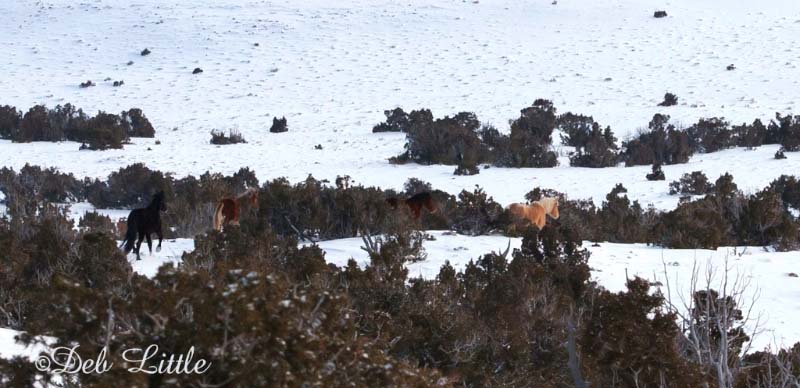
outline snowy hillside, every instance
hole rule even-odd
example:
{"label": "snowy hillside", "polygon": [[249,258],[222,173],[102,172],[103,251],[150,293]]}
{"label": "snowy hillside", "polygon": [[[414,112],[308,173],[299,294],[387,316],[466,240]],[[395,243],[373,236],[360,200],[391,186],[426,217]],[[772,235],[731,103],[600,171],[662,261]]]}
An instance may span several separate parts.
{"label": "snowy hillside", "polygon": [[[409,176],[423,176],[437,187],[454,193],[479,183],[502,204],[517,200],[534,185],[555,187],[575,198],[601,198],[618,181],[629,187],[633,197],[662,208],[674,207],[675,200],[663,197],[667,183],[644,183],[645,168],[611,170],[601,173],[591,170],[487,170],[474,177],[452,177],[452,167],[388,166],[386,159],[402,152],[404,137],[399,134],[371,134],[371,126],[383,120],[383,110],[399,106],[409,109],[430,108],[437,117],[469,110],[501,130],[536,98],[550,98],[561,112],[571,111],[592,115],[622,138],[647,124],[654,113],[662,112],[687,125],[702,117],[723,116],[737,124],[798,110],[800,10],[785,1],[668,2],[614,1],[489,1],[336,2],[304,1],[286,3],[260,1],[178,2],[106,0],[82,3],[68,1],[2,2],[0,10],[11,22],[0,26],[1,43],[3,74],[0,78],[1,102],[25,109],[39,102],[52,106],[69,102],[89,112],[141,108],[155,125],[160,146],[140,138],[122,151],[78,152],[76,144],[0,144],[4,164],[18,168],[27,163],[51,166],[83,176],[105,177],[108,172],[135,162],[183,175],[209,170],[230,173],[247,164],[263,179],[284,176],[295,182],[310,174],[325,180],[349,173],[358,183],[398,188]],[[691,164],[666,170],[670,181],[686,170],[704,169],[713,180],[720,172],[731,171],[744,190],[754,190],[782,172],[798,171],[797,160],[771,161],[772,149],[765,148],[753,153],[733,149],[725,155],[696,156]],[[231,150],[208,144],[209,130],[238,128],[250,142]],[[289,133],[268,134],[272,117],[287,117]],[[680,105],[666,109],[655,106],[667,90],[680,96]],[[668,18],[653,19],[654,9],[668,9]],[[88,79],[98,84],[84,90],[77,85]],[[112,80],[125,80],[123,87],[111,87]],[[147,47],[152,53],[144,57],[138,53]],[[195,66],[205,72],[191,75]]]}

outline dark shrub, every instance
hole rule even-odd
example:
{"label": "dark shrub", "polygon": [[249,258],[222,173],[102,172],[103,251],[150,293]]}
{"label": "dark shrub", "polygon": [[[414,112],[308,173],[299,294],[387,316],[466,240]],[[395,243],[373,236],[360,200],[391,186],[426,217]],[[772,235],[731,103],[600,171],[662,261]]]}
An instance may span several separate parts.
{"label": "dark shrub", "polygon": [[429,192],[433,191],[433,187],[429,182],[423,181],[417,178],[412,177],[407,180],[404,184],[404,192],[408,195],[413,195],[417,193],[424,192]]}
{"label": "dark shrub", "polygon": [[556,110],[550,100],[538,99],[529,107],[522,110],[520,118],[511,121],[510,147],[511,167],[552,167],[558,164],[556,154],[550,150],[552,139],[551,135],[556,125]]}
{"label": "dark shrub", "polygon": [[408,114],[398,107],[397,108],[384,111],[384,115],[386,116],[386,121],[374,126],[372,131],[373,133],[384,132],[407,132],[409,124]]}
{"label": "dark shrub", "polygon": [[15,107],[5,105],[0,107],[0,139],[12,139],[12,135],[18,132],[22,118],[21,112],[18,112]]}
{"label": "dark shrub", "polygon": [[692,150],[689,144],[689,138],[686,132],[678,129],[668,123],[669,115],[655,114],[648,126],[650,131],[642,131],[634,138],[622,143],[621,156],[627,166],[661,163],[666,164],[686,163],[692,154]]}
{"label": "dark shrub", "polygon": [[740,237],[744,245],[765,246],[773,246],[780,250],[789,250],[796,249],[798,245],[798,226],[787,211],[781,198],[781,194],[768,189],[757,193],[748,199],[741,215],[741,224],[739,228]]}
{"label": "dark shrub", "polygon": [[800,341],[788,349],[782,349],[775,354],[764,351],[753,352],[743,356],[742,360],[743,364],[747,366],[742,373],[745,375],[740,378],[740,382],[735,388],[765,387],[779,387],[783,385],[800,385]]}
{"label": "dark shrub", "polygon": [[[79,342],[82,359],[106,346],[112,349],[132,348],[141,341],[156,345],[166,353],[178,354],[193,346],[195,357],[210,361],[205,374],[177,374],[169,380],[179,386],[210,384],[221,386],[237,385],[272,386],[293,386],[298,380],[317,386],[334,386],[343,380],[358,386],[396,386],[433,387],[441,376],[436,372],[390,354],[390,340],[361,330],[362,317],[376,310],[359,312],[350,308],[359,302],[341,284],[345,275],[324,265],[321,250],[314,248],[297,249],[295,241],[279,239],[269,233],[247,234],[234,230],[228,236],[215,233],[199,238],[196,244],[200,248],[185,258],[186,271],[164,266],[154,280],[135,275],[126,282],[129,290],[119,290],[99,284],[94,288],[80,282],[54,280],[48,294],[40,298],[51,311],[25,327],[33,336],[47,333],[57,339],[56,346]],[[122,381],[130,385],[159,385],[162,377],[142,377],[128,373],[123,369],[89,377],[75,377],[75,381],[87,380],[96,385],[115,385]],[[121,352],[108,351],[108,362],[122,365]],[[108,327],[108,321],[121,322],[101,334],[92,328]],[[381,282],[373,280],[369,286],[377,286]],[[231,250],[241,254],[228,255]]]}
{"label": "dark shrub", "polygon": [[238,130],[229,130],[227,137],[224,132],[216,130],[212,130],[211,135],[212,137],[210,141],[211,144],[220,145],[236,144],[243,143],[247,142]]}
{"label": "dark shrub", "polygon": [[[95,117],[89,117],[81,110],[69,104],[55,106],[51,111],[41,105],[33,107],[24,116],[18,128],[12,131],[11,139],[16,142],[45,141],[62,141],[66,140],[84,143],[82,149],[96,149],[121,148],[129,139],[129,134],[152,137],[155,131],[139,109],[132,109],[119,115],[105,113],[101,111]],[[0,131],[4,124],[0,122]],[[0,111],[0,120],[2,119],[2,111]]]}
{"label": "dark shrub", "polygon": [[68,103],[63,106],[59,105],[47,112],[51,127],[63,134],[61,140],[75,140],[86,134],[88,125],[90,118],[81,110]]}
{"label": "dark shrub", "polygon": [[80,89],[81,88],[86,88],[96,86],[96,85],[93,81],[89,80],[86,81],[79,84]]}
{"label": "dark shrub", "polygon": [[124,110],[121,114],[123,120],[127,123],[129,127],[127,132],[129,137],[136,137],[153,138],[155,134],[155,131],[152,125],[140,109],[136,108],[132,108],[126,112]]}
{"label": "dark shrub", "polygon": [[472,164],[471,165],[465,164],[459,164],[456,168],[454,172],[454,175],[474,175],[479,174],[480,170],[476,165]]}
{"label": "dark shrub", "polygon": [[6,168],[0,168],[0,191],[5,193],[7,197],[18,196],[24,197],[36,203],[50,202],[55,203],[64,203],[82,199],[82,183],[71,174],[60,173],[53,168],[44,169],[26,164],[18,173]]}
{"label": "dark shrub", "polygon": [[269,228],[279,235],[288,236],[295,236],[299,239],[327,239],[359,236],[360,231],[375,234],[389,231],[394,224],[408,222],[408,217],[398,217],[407,214],[406,209],[399,207],[395,213],[385,201],[383,192],[375,188],[366,188],[362,186],[352,186],[340,190],[323,184],[309,176],[304,182],[293,185],[284,179],[277,179],[266,183],[259,197],[260,204],[257,217],[253,218],[258,221],[258,227]]}
{"label": "dark shrub", "polygon": [[117,235],[115,227],[110,217],[100,214],[95,211],[86,212],[80,219],[77,226],[83,231],[92,232],[97,232],[106,233],[111,236]]}
{"label": "dark shrub", "polygon": [[638,201],[630,201],[626,194],[628,190],[621,184],[617,184],[606,196],[606,198],[598,212],[598,217],[602,226],[601,230],[595,233],[597,240],[606,241],[618,241],[622,242],[643,241],[648,241],[649,227],[651,223],[647,218],[644,211]]}
{"label": "dark shrub", "polygon": [[494,127],[490,125],[485,125],[477,132],[486,150],[488,158],[486,161],[492,163],[497,166],[514,166],[514,158],[511,149],[511,141],[509,136],[501,133]]}
{"label": "dark shrub", "polygon": [[560,116],[557,121],[557,128],[563,132],[561,136],[563,143],[576,148],[576,152],[570,155],[570,162],[571,166],[600,168],[615,166],[618,158],[616,140],[609,126],[604,130],[589,116],[576,115],[569,112]]}
{"label": "dark shrub", "polygon": [[284,117],[280,118],[274,117],[272,126],[270,128],[270,132],[273,133],[279,133],[286,132],[288,131],[287,122],[286,118]]}
{"label": "dark shrub", "polygon": [[734,132],[729,127],[729,123],[720,118],[711,118],[709,119],[701,119],[686,130],[689,137],[690,145],[695,152],[700,153],[709,153],[736,146],[736,140],[733,136]]}
{"label": "dark shrub", "polygon": [[779,194],[785,207],[791,207],[800,210],[800,181],[794,176],[782,175],[777,179],[770,183],[769,189]]}
{"label": "dark shrub", "polygon": [[79,128],[75,131],[69,140],[77,141],[87,144],[89,149],[96,150],[101,150],[111,148],[119,149],[129,139],[128,135],[127,124],[120,116],[102,112],[98,112],[98,114],[87,121],[85,127]]}
{"label": "dark shrub", "polygon": [[[586,324],[581,335],[581,348],[584,352],[582,361],[589,371],[604,371],[596,376],[589,376],[593,386],[603,387],[620,386],[631,387],[647,385],[643,382],[653,382],[653,386],[657,386],[659,381],[667,381],[675,386],[702,386],[704,373],[696,364],[686,359],[678,346],[678,339],[682,337],[681,330],[676,322],[676,314],[664,308],[665,302],[664,296],[659,292],[651,292],[649,281],[637,277],[627,282],[627,291],[616,293],[600,291],[587,313]],[[646,335],[637,335],[632,333],[649,333]]]}
{"label": "dark shrub", "polygon": [[753,149],[763,144],[767,133],[767,130],[760,120],[756,119],[752,125],[743,124],[740,126],[734,126],[732,129],[736,137],[737,146]]}
{"label": "dark shrub", "polygon": [[652,172],[646,175],[646,179],[650,181],[661,181],[665,180],[665,175],[663,171],[660,163],[654,163],[652,166]]}
{"label": "dark shrub", "polygon": [[458,202],[452,214],[452,228],[462,234],[475,235],[484,234],[498,227],[497,221],[504,209],[484,192],[480,187],[476,187],[471,193],[463,189],[458,198]]}
{"label": "dark shrub", "polygon": [[776,118],[770,122],[767,128],[765,144],[781,144],[784,150],[792,152],[800,150],[800,115],[796,116],[787,115],[783,116],[776,112]]}
{"label": "dark shrub", "polygon": [[16,142],[47,141],[60,141],[64,140],[64,134],[60,128],[52,128],[48,119],[48,112],[45,106],[38,105],[33,107],[24,115],[17,133],[12,135],[12,140]]}
{"label": "dark shrub", "polygon": [[659,106],[663,106],[665,107],[677,105],[678,101],[678,97],[674,94],[667,92],[664,96],[664,101],[663,101],[657,105]]}
{"label": "dark shrub", "polygon": [[670,195],[680,194],[697,195],[704,195],[710,192],[714,186],[709,181],[705,174],[701,171],[693,171],[695,172],[683,174],[679,181],[674,181],[669,184],[669,191]]}
{"label": "dark shrub", "polygon": [[477,134],[480,123],[474,113],[462,112],[452,117],[447,116],[441,119],[433,120],[431,112],[427,110],[411,111],[408,117],[409,123],[407,130],[407,142],[405,146],[405,153],[391,160],[396,163],[413,162],[424,164],[474,165],[482,161],[485,156],[485,150]]}
{"label": "dark shrub", "polygon": [[168,206],[173,198],[173,191],[169,176],[157,171],[152,171],[143,164],[137,163],[123,168],[110,174],[107,181],[103,182],[97,180],[87,182],[86,195],[89,202],[97,208],[131,208],[135,206],[146,206],[154,193],[163,190],[166,194],[166,199]]}
{"label": "dark shrub", "polygon": [[[42,295],[46,294],[55,279],[64,278],[87,287],[124,289],[130,274],[130,267],[120,252],[115,241],[108,235],[77,234],[73,229],[72,221],[65,217],[66,211],[50,205],[29,204],[12,204],[9,209],[33,209],[33,211],[10,211],[11,219],[0,218],[0,259],[4,264],[0,274],[0,320],[4,326],[11,326],[17,329],[24,329],[26,325],[37,321],[52,312],[51,306],[41,300]],[[11,201],[32,201],[23,197],[12,197]]]}
{"label": "dark shrub", "polygon": [[556,123],[556,128],[562,132],[561,139],[564,144],[577,148],[584,148],[589,141],[590,135],[593,129],[600,126],[591,117],[568,112],[558,116]]}
{"label": "dark shrub", "polygon": [[729,245],[735,242],[733,227],[726,219],[713,198],[706,197],[705,199],[680,203],[677,208],[662,215],[655,228],[653,235],[661,246],[672,248],[694,248],[715,249],[720,246]]}

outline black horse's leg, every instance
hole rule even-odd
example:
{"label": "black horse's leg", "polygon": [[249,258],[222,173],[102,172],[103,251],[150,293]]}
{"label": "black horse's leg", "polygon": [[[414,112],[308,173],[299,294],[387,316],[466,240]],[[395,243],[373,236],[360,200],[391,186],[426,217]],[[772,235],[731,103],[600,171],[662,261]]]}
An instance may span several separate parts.
{"label": "black horse's leg", "polygon": [[163,239],[162,226],[160,222],[157,225],[156,229],[156,233],[159,239],[158,246],[157,244],[156,252],[160,252]]}
{"label": "black horse's leg", "polygon": [[141,260],[140,257],[140,248],[145,236],[144,234],[139,234],[135,250],[136,254],[137,260]]}
{"label": "black horse's leg", "polygon": [[146,233],[146,241],[148,246],[149,252],[152,256],[152,241],[150,233]]}

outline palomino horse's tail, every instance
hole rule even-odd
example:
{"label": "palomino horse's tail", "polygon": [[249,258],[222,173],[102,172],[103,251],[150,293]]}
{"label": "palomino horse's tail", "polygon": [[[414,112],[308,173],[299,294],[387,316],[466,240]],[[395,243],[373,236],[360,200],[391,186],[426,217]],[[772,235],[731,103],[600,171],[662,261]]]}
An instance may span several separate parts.
{"label": "palomino horse's tail", "polygon": [[213,224],[215,230],[217,231],[221,231],[224,216],[223,215],[224,201],[219,201],[216,207],[214,215]]}

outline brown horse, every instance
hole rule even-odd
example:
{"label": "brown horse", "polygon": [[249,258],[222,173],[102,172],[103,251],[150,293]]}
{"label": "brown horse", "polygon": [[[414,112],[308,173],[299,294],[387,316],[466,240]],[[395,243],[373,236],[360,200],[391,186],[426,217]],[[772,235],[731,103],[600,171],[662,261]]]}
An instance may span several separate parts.
{"label": "brown horse", "polygon": [[393,209],[397,209],[401,203],[406,205],[412,213],[415,220],[420,218],[422,209],[423,207],[431,213],[435,213],[439,210],[430,192],[422,192],[405,199],[401,199],[394,197],[385,199],[386,201]]}
{"label": "brown horse", "polygon": [[558,199],[546,197],[529,205],[517,203],[513,203],[507,208],[510,213],[520,218],[526,219],[531,223],[537,226],[540,231],[546,225],[546,217],[548,215],[554,219],[559,219],[558,204]]}
{"label": "brown horse", "polygon": [[258,189],[254,188],[250,188],[235,198],[224,198],[218,201],[215,211],[213,222],[215,231],[221,231],[224,224],[239,225],[240,215],[244,207],[258,208]]}

